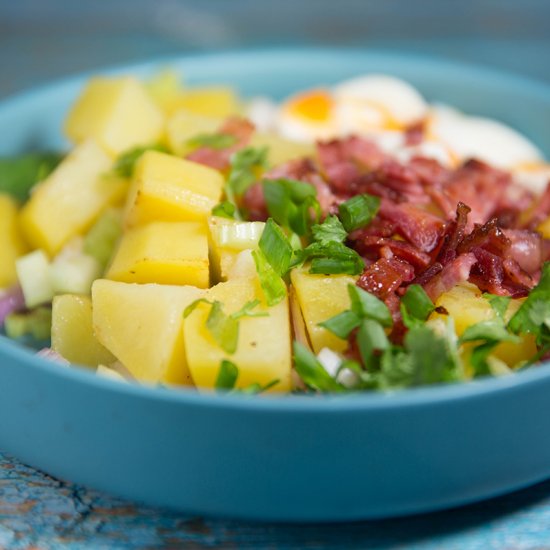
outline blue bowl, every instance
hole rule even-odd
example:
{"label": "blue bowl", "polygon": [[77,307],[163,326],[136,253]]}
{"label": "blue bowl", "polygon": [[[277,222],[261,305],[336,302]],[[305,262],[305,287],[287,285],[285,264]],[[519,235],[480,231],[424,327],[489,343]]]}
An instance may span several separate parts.
{"label": "blue bowl", "polygon": [[[545,365],[509,377],[405,391],[388,395],[370,394],[327,397],[288,396],[272,397],[199,395],[190,390],[178,391],[126,385],[100,378],[83,368],[67,368],[41,360],[23,347],[0,336],[0,448],[53,475],[139,501],[194,513],[264,520],[333,521],[386,517],[441,509],[501,494],[550,477],[550,365]],[[412,82],[428,99],[445,101],[469,112],[495,117],[523,131],[545,151],[550,151],[550,87],[527,80],[486,69],[409,56],[346,50],[283,50],[218,54],[170,59],[106,72],[129,72],[145,77],[166,64],[182,71],[190,82],[230,82],[247,94],[269,94],[278,97],[302,87],[328,83],[367,72],[388,72]],[[35,148],[64,146],[60,131],[61,119],[84,81],[84,75],[9,99],[0,105],[0,154]]]}

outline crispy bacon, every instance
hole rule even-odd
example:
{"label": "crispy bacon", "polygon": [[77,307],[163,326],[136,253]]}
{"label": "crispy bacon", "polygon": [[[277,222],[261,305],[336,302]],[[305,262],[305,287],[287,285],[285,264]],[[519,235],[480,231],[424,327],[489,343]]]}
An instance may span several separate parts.
{"label": "crispy bacon", "polygon": [[377,256],[382,254],[382,249],[389,249],[392,255],[407,262],[417,270],[423,271],[431,262],[431,257],[409,243],[389,238],[379,237],[372,235],[365,235],[356,245],[356,250],[367,257]]}
{"label": "crispy bacon", "polygon": [[382,219],[392,222],[395,226],[396,233],[424,252],[431,252],[437,245],[441,230],[443,226],[443,220],[436,216],[409,203],[395,204],[383,198],[381,204],[379,214]]}
{"label": "crispy bacon", "polygon": [[225,121],[219,130],[218,134],[228,135],[236,138],[236,142],[230,146],[223,149],[217,149],[205,146],[199,148],[187,155],[187,159],[210,167],[222,171],[229,168],[231,156],[237,151],[241,150],[247,146],[251,138],[255,128],[253,124],[246,119],[239,117],[231,117]]}
{"label": "crispy bacon", "polygon": [[[550,241],[544,240],[535,229],[550,213],[550,184],[541,198],[536,199],[533,194],[514,182],[510,174],[476,160],[471,160],[454,170],[443,166],[435,160],[417,156],[403,164],[390,157],[375,144],[364,138],[350,137],[317,143],[317,158],[292,160],[267,172],[266,178],[290,178],[309,183],[316,188],[323,214],[337,214],[339,203],[359,193],[367,193],[381,197],[380,209],[370,224],[349,234],[347,243],[363,257],[366,266],[357,284],[386,302],[394,318],[395,328],[391,338],[399,338],[405,331],[400,316],[400,298],[412,282],[422,285],[433,301],[460,282],[470,281],[484,291],[499,295],[518,297],[527,295],[539,279],[542,263],[550,258]],[[250,187],[243,198],[243,204],[253,220],[266,220],[267,214],[261,185],[257,183]],[[412,127],[407,138],[414,141],[421,138],[421,128]]]}
{"label": "crispy bacon", "polygon": [[414,270],[412,266],[405,261],[395,258],[389,259],[385,258],[381,258],[366,268],[357,282],[360,287],[382,299],[393,293],[404,283],[411,282],[414,278]]}
{"label": "crispy bacon", "polygon": [[517,263],[521,269],[531,275],[535,274],[539,270],[543,260],[543,241],[540,233],[532,231],[516,229],[507,229],[504,233],[509,240],[510,244],[507,254],[509,258]]}
{"label": "crispy bacon", "polygon": [[443,267],[441,271],[424,284],[424,289],[430,298],[435,302],[440,295],[448,291],[458,284],[467,281],[470,275],[470,272],[477,260],[474,254],[468,253],[459,256]]}

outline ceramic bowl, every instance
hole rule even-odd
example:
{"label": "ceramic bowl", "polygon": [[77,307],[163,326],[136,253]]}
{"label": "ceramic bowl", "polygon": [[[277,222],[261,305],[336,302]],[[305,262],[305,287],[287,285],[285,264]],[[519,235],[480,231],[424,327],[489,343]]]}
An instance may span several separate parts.
{"label": "ceramic bowl", "polygon": [[[67,368],[45,361],[20,345],[0,336],[0,449],[55,476],[131,499],[193,513],[253,519],[296,521],[334,521],[386,517],[441,509],[501,494],[550,477],[550,365],[545,365],[507,377],[383,394],[348,395],[339,397],[202,395],[190,390],[179,391],[127,385],[98,377],[84,368]],[[235,84],[245,95],[266,94],[278,97],[307,86],[330,83],[359,74],[378,71],[402,77],[417,87],[429,100],[441,100],[468,112],[498,118],[525,133],[546,152],[550,152],[550,87],[512,75],[438,60],[356,50],[268,50],[181,57],[107,71],[149,75],[160,67],[171,66],[183,72],[189,83],[217,82]],[[7,100],[0,104],[0,154],[64,145],[60,122],[85,80],[86,75],[56,83]]]}

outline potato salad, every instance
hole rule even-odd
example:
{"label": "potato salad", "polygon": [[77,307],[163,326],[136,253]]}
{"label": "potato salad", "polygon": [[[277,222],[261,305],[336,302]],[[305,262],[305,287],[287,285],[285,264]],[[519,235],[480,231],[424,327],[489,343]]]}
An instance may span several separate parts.
{"label": "potato salad", "polygon": [[550,168],[535,145],[513,129],[497,121],[465,114],[443,104],[430,104],[408,83],[389,75],[368,74],[335,85],[303,90],[279,102],[266,97],[242,98],[229,86],[188,86],[168,70],[144,82],[131,76],[91,77],[69,109],[62,129],[72,145],[65,151],[24,151],[18,156],[0,158],[0,326],[7,337],[41,349],[40,355],[61,365],[85,367],[122,382],[251,394],[266,392],[331,393],[397,389],[510,374],[541,363],[550,356]]}

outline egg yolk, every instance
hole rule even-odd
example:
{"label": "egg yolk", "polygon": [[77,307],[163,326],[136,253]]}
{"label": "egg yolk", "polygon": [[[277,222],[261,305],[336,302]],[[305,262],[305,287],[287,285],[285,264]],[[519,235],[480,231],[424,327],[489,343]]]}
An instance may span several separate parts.
{"label": "egg yolk", "polygon": [[334,103],[332,97],[326,92],[321,90],[317,90],[304,93],[292,99],[288,105],[288,110],[291,114],[316,122],[323,122],[330,118]]}

